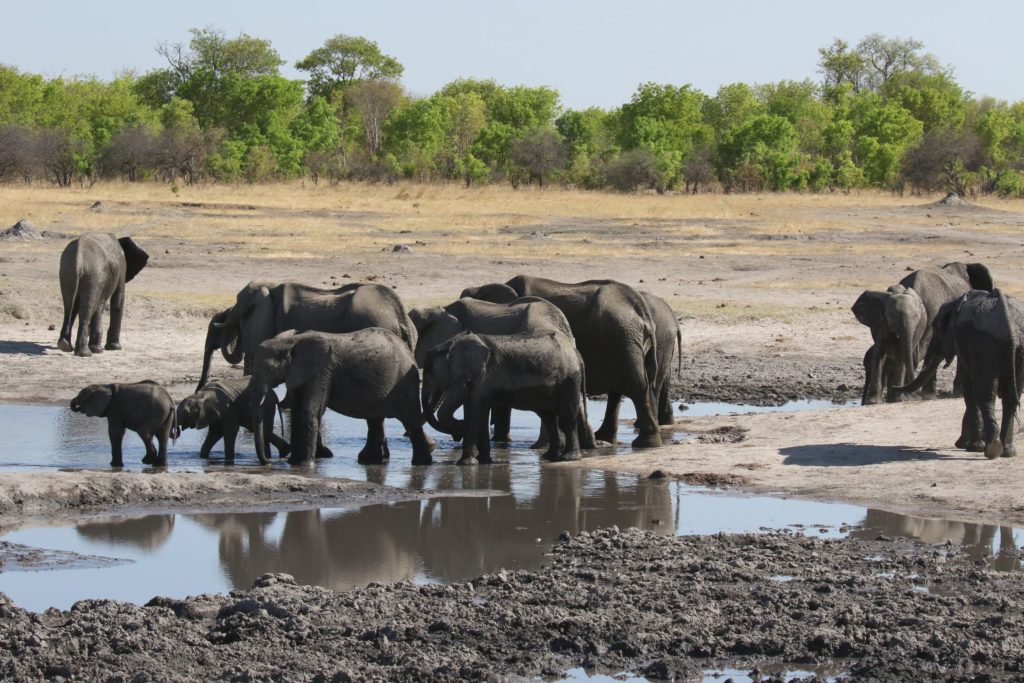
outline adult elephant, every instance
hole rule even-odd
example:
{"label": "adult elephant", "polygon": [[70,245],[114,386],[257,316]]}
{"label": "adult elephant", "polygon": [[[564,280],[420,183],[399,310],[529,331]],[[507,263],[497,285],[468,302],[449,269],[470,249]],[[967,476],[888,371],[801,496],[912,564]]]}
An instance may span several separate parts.
{"label": "adult elephant", "polygon": [[674,425],[674,417],[670,398],[671,380],[673,360],[675,357],[681,370],[681,331],[675,314],[667,302],[655,295],[645,291],[639,291],[648,306],[656,329],[658,370],[655,380],[654,394],[657,400],[658,424],[663,425]]}
{"label": "adult elephant", "polygon": [[[146,265],[149,255],[129,237],[116,238],[113,234],[94,233],[83,235],[70,242],[63,251],[60,259],[59,278],[63,301],[64,314],[57,346],[64,351],[73,351],[78,356],[87,356],[107,350],[121,350],[120,335],[124,308],[125,284],[133,279]],[[110,301],[110,323],[107,333],[105,346],[102,345],[104,305]],[[71,338],[76,317],[79,321],[77,336],[73,346]]]}
{"label": "adult elephant", "polygon": [[[960,436],[954,445],[972,452],[984,452],[987,458],[1008,457],[1016,455],[1013,444],[1014,424],[1024,380],[1024,348],[1020,345],[1024,335],[1024,304],[996,289],[991,292],[973,290],[942,306],[933,324],[933,335],[927,351],[921,373],[908,385],[896,389],[902,392],[914,391],[933,378],[943,360],[947,366],[957,357],[965,405]],[[994,405],[997,394],[1002,400],[1002,425],[996,423]]]}
{"label": "adult elephant", "polygon": [[[505,303],[498,303],[465,297],[443,307],[424,307],[412,309],[409,314],[417,330],[416,363],[424,368],[427,352],[464,332],[492,335],[502,335],[549,331],[557,331],[572,339],[571,327],[564,314],[552,303],[536,297],[517,298]],[[493,441],[509,441],[511,407],[492,406],[492,418],[494,425]],[[546,441],[543,436],[534,446],[538,447]]]}
{"label": "adult elephant", "polygon": [[595,433],[595,438],[612,443],[616,442],[619,406],[622,396],[630,397],[636,407],[638,436],[632,441],[634,447],[655,447],[662,443],[655,412],[656,398],[654,391],[658,375],[657,338],[655,323],[643,297],[630,286],[611,280],[594,280],[577,283],[565,283],[533,276],[519,275],[502,284],[494,283],[464,290],[461,295],[501,303],[525,296],[539,297],[552,303],[565,314],[586,368],[586,385],[589,393],[609,395],[603,423]]}
{"label": "adult elephant", "polygon": [[891,392],[885,395],[886,390],[897,384],[908,384],[913,378],[919,361],[923,356],[926,349],[924,342],[926,330],[928,326],[927,313],[918,293],[901,285],[893,285],[884,292],[868,290],[862,293],[852,307],[852,311],[859,322],[871,329],[873,343],[864,359],[865,381],[862,397],[862,405],[881,403],[883,399],[891,401],[899,400],[904,395]]}
{"label": "adult elephant", "polygon": [[[384,430],[384,418],[399,418],[413,443],[413,465],[430,464],[434,444],[423,432],[424,419],[420,404],[418,369],[405,339],[385,329],[370,328],[349,333],[333,334],[320,332],[284,333],[260,344],[255,352],[250,390],[254,434],[265,434],[264,413],[260,408],[271,390],[283,382],[292,398],[290,464],[304,464],[321,452],[320,421],[326,408],[350,417],[366,420],[368,427],[367,442],[357,458],[360,464],[380,464],[390,457]],[[254,439],[260,463],[268,461],[264,439]]]}
{"label": "adult elephant", "polygon": [[213,316],[208,326],[202,370],[197,390],[203,387],[208,378],[213,352],[219,348],[225,360],[234,365],[244,361],[244,374],[250,374],[252,359],[259,344],[286,330],[339,333],[355,331],[371,327],[379,327],[397,334],[411,350],[416,346],[416,331],[400,299],[391,288],[374,284],[352,283],[336,289],[322,289],[291,282],[278,284],[251,281],[237,294],[234,306]]}

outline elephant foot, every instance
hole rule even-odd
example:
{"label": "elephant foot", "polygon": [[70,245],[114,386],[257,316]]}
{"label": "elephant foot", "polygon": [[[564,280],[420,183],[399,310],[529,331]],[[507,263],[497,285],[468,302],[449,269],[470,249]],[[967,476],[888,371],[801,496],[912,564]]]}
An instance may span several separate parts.
{"label": "elephant foot", "polygon": [[229,458],[226,457],[224,460],[224,465],[228,465],[232,466],[236,463],[233,457]]}
{"label": "elephant foot", "polygon": [[984,442],[980,440],[976,440],[965,443],[964,449],[969,452],[983,452],[986,450],[986,446]]}
{"label": "elephant foot", "polygon": [[1016,451],[1014,445],[1004,445],[1002,450],[1001,457],[1005,458],[1014,457],[1016,456]]}
{"label": "elephant foot", "polygon": [[474,457],[466,457],[464,456],[456,463],[460,466],[474,466],[479,464],[478,458]]}
{"label": "elephant foot", "polygon": [[[319,445],[317,449],[315,456],[318,459],[326,459],[334,457],[333,452],[327,447],[323,445]],[[288,461],[291,462],[291,460]]]}
{"label": "elephant foot", "polygon": [[543,455],[543,459],[549,462],[566,462],[580,460],[581,458],[581,454],[579,450],[569,451],[559,453],[546,453]]}
{"label": "elephant foot", "polygon": [[994,459],[1000,457],[1003,453],[1003,446],[1001,442],[997,441],[987,444],[984,450],[985,457],[989,459]]}
{"label": "elephant foot", "polygon": [[486,455],[479,455],[477,459],[479,464],[493,464],[493,458],[488,454]]}
{"label": "elephant foot", "polygon": [[291,452],[290,446],[286,446],[278,449],[278,453],[279,453],[278,457],[283,458],[287,457]]}
{"label": "elephant foot", "polygon": [[511,440],[509,433],[499,434],[495,433],[491,438],[491,441],[495,443],[509,443]]}
{"label": "elephant foot", "polygon": [[424,456],[422,455],[414,455],[411,465],[415,466],[428,466],[433,464],[432,456],[428,454]]}
{"label": "elephant foot", "polygon": [[123,349],[119,342],[108,342],[104,347],[106,350],[117,351]]}
{"label": "elephant foot", "polygon": [[112,468],[121,469],[123,468],[123,461],[119,459],[115,459],[110,462],[110,465]]}
{"label": "elephant foot", "polygon": [[102,346],[98,345],[91,345],[90,344],[89,349],[93,354],[98,354],[103,353],[104,350]]}
{"label": "elephant foot", "polygon": [[386,463],[389,459],[389,452],[385,443],[373,446],[367,444],[359,453],[357,459],[358,463],[364,465],[376,465]]}
{"label": "elephant foot", "polygon": [[534,443],[530,445],[529,449],[548,449],[550,445],[547,438],[538,438]]}
{"label": "elephant foot", "polygon": [[602,441],[612,444],[617,443],[617,432],[614,428],[608,429],[602,427],[594,433],[595,440]]}
{"label": "elephant foot", "polygon": [[142,460],[142,463],[148,465],[152,465],[156,461],[156,457],[147,454]]}
{"label": "elephant foot", "polygon": [[670,415],[659,416],[658,421],[659,426],[667,426],[675,424],[675,419],[673,415],[669,414]]}
{"label": "elephant foot", "polygon": [[297,467],[305,466],[309,464],[309,460],[304,458],[297,458],[294,454],[287,460],[288,464],[292,466]]}
{"label": "elephant foot", "polygon": [[199,457],[202,459],[209,459],[210,454],[208,453],[210,452],[200,452]]}
{"label": "elephant foot", "polygon": [[61,351],[68,352],[73,351],[73,347],[69,340],[62,338],[58,339],[58,347]]}
{"label": "elephant foot", "polygon": [[74,352],[75,356],[82,357],[89,357],[93,355],[91,350],[87,346],[82,348],[76,348]]}
{"label": "elephant foot", "polygon": [[663,445],[661,437],[659,433],[644,435],[640,435],[630,444],[634,448],[652,448],[659,447]]}
{"label": "elephant foot", "polygon": [[[938,395],[936,391],[929,392],[922,392],[921,396],[922,400],[934,400],[938,399]],[[957,394],[954,391],[953,397],[962,397],[962,394]]]}

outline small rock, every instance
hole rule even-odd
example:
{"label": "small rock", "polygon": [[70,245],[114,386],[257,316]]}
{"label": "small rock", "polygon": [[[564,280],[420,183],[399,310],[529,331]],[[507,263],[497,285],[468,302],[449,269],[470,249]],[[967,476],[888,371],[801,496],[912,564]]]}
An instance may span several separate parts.
{"label": "small rock", "polygon": [[397,244],[392,247],[391,251],[394,253],[401,253],[412,252],[412,248],[408,245],[404,244]]}
{"label": "small rock", "polygon": [[17,222],[8,229],[0,234],[0,239],[43,239],[43,234],[38,230],[28,220],[22,219]]}

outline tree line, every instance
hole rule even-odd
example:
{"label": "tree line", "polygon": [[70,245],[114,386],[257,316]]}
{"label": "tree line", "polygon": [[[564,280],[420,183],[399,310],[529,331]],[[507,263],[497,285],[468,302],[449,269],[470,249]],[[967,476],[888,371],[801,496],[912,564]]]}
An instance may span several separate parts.
{"label": "tree line", "polygon": [[141,75],[126,73],[106,82],[94,77],[48,78],[0,65],[0,182],[49,182],[63,187],[105,178],[192,184],[198,182],[260,182],[308,177],[315,182],[410,180],[525,184],[663,191],[848,191],[855,188],[997,194],[1019,198],[1024,192],[1024,104],[972,96],[919,41],[869,34],[853,47],[840,39],[819,50],[819,80],[726,85],[710,96],[688,85],[644,83],[618,108],[562,108],[557,90],[548,87],[504,86],[492,80],[459,79],[427,97],[412,97],[400,85],[404,67],[367,38],[335,35],[295,64],[306,80],[289,79],[279,73],[284,61],[267,39],[193,28],[188,44],[161,43],[157,49],[168,65]]}

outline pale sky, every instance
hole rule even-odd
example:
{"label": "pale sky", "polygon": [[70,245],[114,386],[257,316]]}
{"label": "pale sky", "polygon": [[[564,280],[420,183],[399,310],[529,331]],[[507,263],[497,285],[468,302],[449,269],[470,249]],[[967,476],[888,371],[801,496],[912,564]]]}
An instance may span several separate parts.
{"label": "pale sky", "polygon": [[973,93],[1014,101],[1024,99],[1024,75],[1021,70],[1020,35],[1024,27],[1024,0],[931,0],[857,0],[843,3],[826,0],[676,0],[502,0],[377,0],[299,0],[269,3],[258,0],[176,0],[172,2],[133,0],[4,2],[0,62],[46,76],[92,74],[106,79],[127,68],[141,72],[164,65],[154,49],[158,41],[187,42],[189,28],[213,26],[233,36],[241,32],[270,40],[287,64],[282,71],[288,77],[302,76],[291,65],[337,32],[368,37],[405,66],[404,85],[413,94],[428,95],[458,77],[493,78],[505,85],[548,85],[559,90],[565,108],[613,107],[628,101],[640,82],[690,84],[710,95],[729,82],[761,83],[786,79],[817,79],[817,51],[838,36],[853,44],[868,33],[917,38],[944,64],[954,65],[958,83]]}

